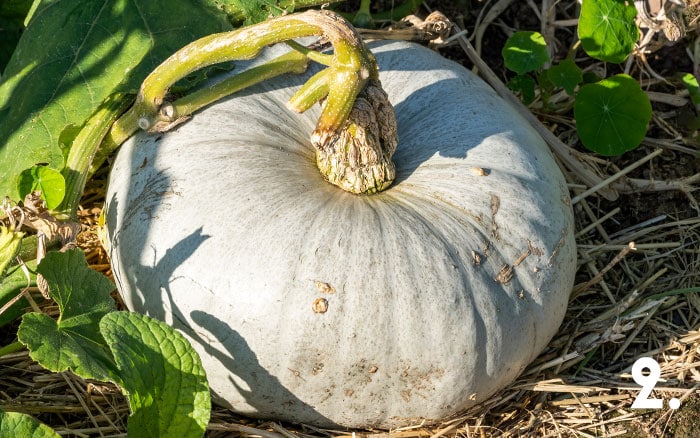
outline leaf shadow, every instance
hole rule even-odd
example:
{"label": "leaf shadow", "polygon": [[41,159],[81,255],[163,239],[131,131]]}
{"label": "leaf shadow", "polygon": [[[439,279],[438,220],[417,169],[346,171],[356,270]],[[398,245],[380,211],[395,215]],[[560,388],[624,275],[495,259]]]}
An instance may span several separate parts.
{"label": "leaf shadow", "polygon": [[[303,401],[282,385],[278,378],[268,372],[259,362],[255,353],[243,337],[227,323],[221,320],[214,315],[196,310],[190,314],[192,320],[198,327],[181,327],[203,347],[205,351],[221,363],[230,374],[228,379],[250,406],[260,412],[266,412],[270,418],[290,418],[290,408],[293,407],[294,415],[304,419],[312,424],[334,426],[334,423]],[[220,403],[230,406],[219,394],[213,393]],[[213,345],[219,345],[224,348],[218,348]]]}

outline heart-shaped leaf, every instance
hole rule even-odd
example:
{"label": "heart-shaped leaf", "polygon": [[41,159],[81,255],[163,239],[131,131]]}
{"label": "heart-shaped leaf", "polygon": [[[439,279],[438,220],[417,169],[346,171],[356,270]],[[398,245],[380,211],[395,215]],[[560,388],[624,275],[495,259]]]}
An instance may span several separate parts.
{"label": "heart-shaped leaf", "polygon": [[588,149],[607,156],[619,155],[638,146],[644,138],[652,112],[651,104],[648,97],[641,88],[638,82],[628,75],[619,74],[592,84],[583,85],[576,96],[574,108],[574,116],[576,120],[576,127],[582,142]]}
{"label": "heart-shaped leaf", "polygon": [[21,172],[19,176],[17,185],[20,198],[24,198],[28,194],[38,190],[41,191],[41,196],[46,202],[46,208],[53,211],[61,202],[65,196],[66,183],[64,178],[60,171],[43,165],[36,165]]}

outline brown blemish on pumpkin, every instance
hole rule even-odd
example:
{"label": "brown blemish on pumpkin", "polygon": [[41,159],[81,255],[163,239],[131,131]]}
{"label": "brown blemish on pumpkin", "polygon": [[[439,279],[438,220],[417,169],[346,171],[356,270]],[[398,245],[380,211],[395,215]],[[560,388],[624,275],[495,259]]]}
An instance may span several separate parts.
{"label": "brown blemish on pumpkin", "polygon": [[547,262],[548,266],[552,266],[553,262],[557,255],[560,249],[564,246],[565,242],[566,235],[568,234],[568,229],[564,228],[560,234],[560,238],[554,248],[551,255],[548,260]]}
{"label": "brown blemish on pumpkin", "polygon": [[432,379],[440,379],[445,373],[445,369],[436,368],[431,366],[427,371],[423,371],[412,369],[410,364],[404,366],[404,367],[400,374],[400,379],[407,389],[401,391],[402,398],[405,395],[409,397],[416,395],[423,397],[427,397],[430,396],[424,392],[427,391],[435,391],[435,386]]}
{"label": "brown blemish on pumpkin", "polygon": [[301,376],[301,372],[297,370],[290,368],[288,368],[293,374],[296,378],[300,378],[300,379],[305,381],[305,379]]}
{"label": "brown blemish on pumpkin", "polygon": [[516,267],[520,265],[531,253],[530,249],[529,248],[519,256],[516,259],[513,263],[513,266]]}
{"label": "brown blemish on pumpkin", "polygon": [[472,261],[474,265],[480,265],[481,263],[481,255],[475,251],[473,249],[471,252]]}
{"label": "brown blemish on pumpkin", "polygon": [[320,297],[313,302],[312,306],[312,310],[316,313],[326,313],[328,309],[329,305],[328,301],[324,298]]}
{"label": "brown blemish on pumpkin", "polygon": [[513,267],[506,264],[503,264],[500,269],[499,272],[495,278],[495,281],[501,284],[506,284],[510,282],[513,276]]}
{"label": "brown blemish on pumpkin", "polygon": [[498,230],[498,226],[496,222],[496,215],[500,208],[500,199],[497,195],[493,194],[491,196],[491,227],[492,225],[491,235],[495,240],[500,240]]}
{"label": "brown blemish on pumpkin", "polygon": [[331,284],[324,282],[319,281],[315,281],[315,286],[318,291],[318,292],[326,294],[333,294],[337,291],[336,290]]}
{"label": "brown blemish on pumpkin", "polygon": [[489,173],[486,169],[479,167],[471,167],[470,169],[471,173],[477,176],[487,176],[490,174]]}
{"label": "brown blemish on pumpkin", "polygon": [[539,248],[535,247],[530,240],[527,240],[528,250],[533,254],[538,257],[541,257],[543,253],[543,251]]}

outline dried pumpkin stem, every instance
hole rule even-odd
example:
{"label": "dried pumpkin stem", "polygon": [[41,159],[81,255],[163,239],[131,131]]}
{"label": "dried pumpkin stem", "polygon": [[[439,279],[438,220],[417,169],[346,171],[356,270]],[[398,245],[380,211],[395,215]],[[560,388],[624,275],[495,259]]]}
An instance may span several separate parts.
{"label": "dried pumpkin stem", "polygon": [[[310,10],[302,13],[284,16],[233,31],[208,36],[189,44],[171,56],[153,71],[143,82],[134,104],[114,125],[104,141],[113,147],[120,144],[139,128],[151,131],[163,131],[178,123],[194,111],[226,95],[282,73],[302,71],[309,58],[329,67],[313,77],[288,103],[291,110],[303,112],[318,102],[322,102],[322,111],[310,140],[317,151],[317,164],[323,175],[328,181],[352,193],[369,194],[385,189],[394,180],[395,172],[391,157],[397,144],[395,115],[379,82],[376,60],[353,27],[342,17],[330,11]],[[177,81],[197,70],[217,63],[255,58],[266,46],[286,41],[295,51],[226,80],[219,85],[197,91],[170,104],[163,102],[168,91]],[[291,40],[310,36],[322,36],[333,45],[334,50],[331,56],[306,48]]]}

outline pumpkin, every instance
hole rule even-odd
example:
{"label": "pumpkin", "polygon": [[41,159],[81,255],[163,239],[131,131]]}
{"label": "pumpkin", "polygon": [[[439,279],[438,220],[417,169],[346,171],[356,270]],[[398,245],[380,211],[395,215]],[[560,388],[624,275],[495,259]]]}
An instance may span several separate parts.
{"label": "pumpkin", "polygon": [[[397,113],[399,143],[394,158],[396,177],[392,187],[372,195],[352,195],[325,181],[317,169],[309,137],[320,111],[318,105],[300,116],[289,111],[284,105],[310,75],[281,77],[242,91],[195,114],[192,119],[166,134],[139,134],[123,145],[113,163],[106,205],[107,240],[117,286],[129,308],[162,319],[183,332],[200,353],[215,400],[244,415],[324,426],[392,428],[425,422],[437,422],[481,402],[513,381],[544,348],[562,322],[576,267],[572,212],[565,182],[544,141],[478,77],[427,48],[403,41],[370,44],[380,67],[380,79]],[[280,53],[267,48],[261,60]]]}

